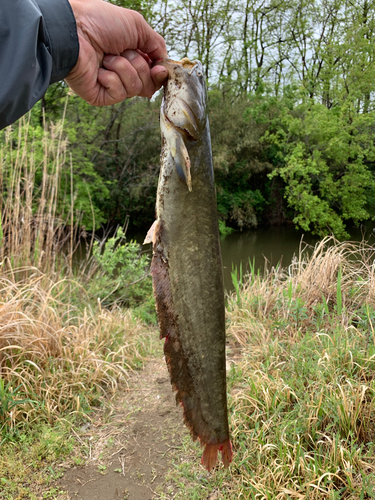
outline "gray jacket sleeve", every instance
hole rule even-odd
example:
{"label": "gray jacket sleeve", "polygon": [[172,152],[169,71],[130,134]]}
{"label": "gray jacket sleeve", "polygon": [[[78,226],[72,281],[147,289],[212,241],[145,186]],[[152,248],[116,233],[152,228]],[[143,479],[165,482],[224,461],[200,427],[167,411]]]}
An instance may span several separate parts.
{"label": "gray jacket sleeve", "polygon": [[64,79],[77,62],[79,50],[79,45],[75,19],[68,0],[0,0],[0,129],[10,124],[27,112],[44,94],[50,84]]}

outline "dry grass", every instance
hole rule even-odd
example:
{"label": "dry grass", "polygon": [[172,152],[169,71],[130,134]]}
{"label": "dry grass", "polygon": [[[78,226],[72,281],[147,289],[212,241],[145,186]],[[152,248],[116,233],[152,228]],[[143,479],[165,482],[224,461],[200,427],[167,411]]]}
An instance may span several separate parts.
{"label": "dry grass", "polygon": [[312,250],[307,247],[301,248],[299,256],[294,258],[290,266],[286,269],[278,267],[265,270],[264,275],[256,274],[253,270],[245,279],[240,292],[240,301],[233,295],[230,300],[229,316],[231,323],[231,332],[240,344],[246,343],[249,334],[248,321],[253,322],[254,334],[261,337],[263,341],[270,335],[271,331],[265,327],[269,318],[273,324],[276,316],[282,331],[290,338],[299,329],[304,330],[319,321],[319,311],[323,322],[327,320],[331,326],[330,312],[335,311],[343,326],[347,326],[350,317],[356,314],[357,308],[365,307],[375,309],[375,249],[366,243],[338,242],[329,236],[318,243]]}
{"label": "dry grass", "polygon": [[87,413],[93,405],[103,404],[104,398],[112,395],[119,380],[126,381],[127,370],[135,367],[150,350],[150,335],[146,327],[134,319],[131,312],[115,308],[107,310],[87,296],[87,280],[85,276],[74,281],[71,267],[77,235],[73,224],[74,192],[70,196],[72,204],[69,210],[59,205],[59,191],[61,175],[66,159],[66,142],[63,135],[62,123],[51,126],[43,132],[34,128],[24,118],[15,132],[10,128],[5,132],[0,149],[0,334],[0,428],[5,436],[20,421],[29,421],[37,417],[51,421],[57,416]]}
{"label": "dry grass", "polygon": [[[99,404],[102,399],[113,395],[119,380],[126,380],[128,370],[135,367],[150,350],[151,338],[142,324],[134,319],[130,311],[97,309],[72,307],[69,301],[69,292],[78,285],[66,279],[56,283],[35,270],[34,274],[21,281],[14,281],[15,273],[0,276],[0,375],[5,384],[11,383],[6,393],[11,397],[11,388],[19,387],[16,400],[27,398],[33,401],[20,404],[7,414],[0,416],[0,423],[10,426],[21,418],[31,419],[41,414],[51,419],[59,415],[75,412],[88,411],[92,405]],[[85,292],[80,288],[83,303],[85,299]]]}
{"label": "dry grass", "polygon": [[70,208],[61,208],[62,193],[59,185],[64,167],[66,176],[66,160],[67,142],[63,134],[63,122],[52,124],[43,131],[32,128],[28,120],[23,118],[15,130],[10,127],[3,132],[3,140],[0,145],[0,207],[1,211],[0,230],[0,260],[3,261],[7,256],[13,267],[23,267],[34,266],[43,271],[57,272],[57,264],[65,265],[60,261],[63,256],[62,249],[65,248],[64,256],[71,262],[77,230],[73,223],[74,196],[71,192]]}
{"label": "dry grass", "polygon": [[262,277],[253,271],[244,281],[242,288],[229,300],[230,336],[241,346],[242,360],[232,375],[231,418],[236,455],[236,459],[228,485],[235,498],[278,499],[362,499],[375,497],[375,461],[374,457],[375,425],[375,342],[373,327],[375,318],[374,285],[374,249],[366,244],[342,243],[326,238],[309,253],[303,250],[287,269],[270,269]]}

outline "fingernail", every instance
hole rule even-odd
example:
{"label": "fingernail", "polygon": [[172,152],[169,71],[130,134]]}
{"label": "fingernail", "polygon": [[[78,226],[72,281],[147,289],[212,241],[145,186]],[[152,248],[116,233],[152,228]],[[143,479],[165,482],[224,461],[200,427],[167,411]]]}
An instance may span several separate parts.
{"label": "fingernail", "polygon": [[117,56],[113,55],[105,55],[103,59],[103,63],[108,64],[112,62],[115,58]]}
{"label": "fingernail", "polygon": [[134,58],[138,56],[138,53],[136,51],[128,49],[123,52],[122,55],[124,57],[129,61],[133,60]]}

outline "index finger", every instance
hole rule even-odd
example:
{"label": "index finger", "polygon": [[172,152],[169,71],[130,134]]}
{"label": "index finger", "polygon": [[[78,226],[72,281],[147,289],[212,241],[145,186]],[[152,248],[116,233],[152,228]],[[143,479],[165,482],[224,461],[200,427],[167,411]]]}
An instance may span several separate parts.
{"label": "index finger", "polygon": [[168,53],[167,51],[165,42],[162,36],[160,35],[150,27],[141,14],[134,12],[137,31],[138,33],[138,44],[137,48],[143,53],[148,55],[151,60],[153,60],[159,57],[168,57]]}

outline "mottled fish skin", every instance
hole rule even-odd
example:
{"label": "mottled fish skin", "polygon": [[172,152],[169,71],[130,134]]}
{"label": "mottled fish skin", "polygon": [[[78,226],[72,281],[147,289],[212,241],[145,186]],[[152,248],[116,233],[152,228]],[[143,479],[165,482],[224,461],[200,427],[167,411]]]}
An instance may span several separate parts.
{"label": "mottled fish skin", "polygon": [[153,256],[151,270],[161,338],[165,338],[164,352],[177,402],[183,406],[184,420],[194,440],[198,438],[204,448],[202,463],[209,470],[216,465],[217,452],[221,450],[224,466],[228,466],[232,458],[227,411],[225,350],[225,311],[222,269],[209,125],[206,108],[206,89],[201,62],[185,60],[179,61],[165,60],[157,62],[168,69],[169,78],[164,90],[164,97],[161,109],[161,127],[162,139],[161,168],[157,193],[156,220],[146,239],[153,242]]}

